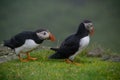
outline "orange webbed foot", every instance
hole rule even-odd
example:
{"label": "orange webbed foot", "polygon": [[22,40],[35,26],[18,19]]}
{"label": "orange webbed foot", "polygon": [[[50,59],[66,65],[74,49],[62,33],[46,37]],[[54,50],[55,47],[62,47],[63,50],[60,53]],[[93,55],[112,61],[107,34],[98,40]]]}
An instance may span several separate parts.
{"label": "orange webbed foot", "polygon": [[18,54],[18,57],[21,62],[28,62],[29,60],[28,59],[24,59],[20,57],[20,54]]}
{"label": "orange webbed foot", "polygon": [[29,57],[28,60],[37,60],[37,58]]}
{"label": "orange webbed foot", "polygon": [[72,61],[68,59],[66,59],[65,62],[68,63],[72,63]]}
{"label": "orange webbed foot", "polygon": [[65,62],[69,64],[73,64],[79,66],[80,64],[81,63],[74,62],[68,59],[66,59]]}
{"label": "orange webbed foot", "polygon": [[35,58],[31,57],[29,53],[27,53],[27,59],[30,60],[37,60],[37,58]]}
{"label": "orange webbed foot", "polygon": [[28,62],[30,60],[26,59],[20,59],[21,62]]}

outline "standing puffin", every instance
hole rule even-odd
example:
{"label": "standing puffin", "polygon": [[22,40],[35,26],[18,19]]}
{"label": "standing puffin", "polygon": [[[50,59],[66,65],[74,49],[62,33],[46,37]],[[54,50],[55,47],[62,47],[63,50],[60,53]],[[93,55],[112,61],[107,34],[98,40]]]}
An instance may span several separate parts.
{"label": "standing puffin", "polygon": [[[73,61],[76,55],[82,51],[89,43],[90,39],[90,36],[88,35],[93,35],[94,31],[93,23],[91,21],[87,20],[86,20],[81,23],[80,24],[76,33],[73,34],[66,38],[62,43],[59,48],[52,48],[50,49],[55,51],[55,53],[48,58],[50,59],[66,59],[64,60],[68,63],[75,63]],[[76,62],[75,64],[77,64]]]}
{"label": "standing puffin", "polygon": [[[20,61],[25,62],[29,61],[30,60],[35,60],[38,58],[34,58],[30,56],[29,52],[30,52],[35,49],[35,48],[39,46],[39,44],[40,44],[45,40],[50,39],[52,41],[56,40],[55,39],[55,38],[48,30],[44,29],[39,29],[33,32],[31,31],[24,31],[16,35],[10,39],[9,40],[5,40],[4,42],[4,46],[11,47],[9,48],[14,49],[15,52],[18,56],[20,60]],[[25,53],[27,55],[27,59],[23,59],[20,57],[20,53]]]}

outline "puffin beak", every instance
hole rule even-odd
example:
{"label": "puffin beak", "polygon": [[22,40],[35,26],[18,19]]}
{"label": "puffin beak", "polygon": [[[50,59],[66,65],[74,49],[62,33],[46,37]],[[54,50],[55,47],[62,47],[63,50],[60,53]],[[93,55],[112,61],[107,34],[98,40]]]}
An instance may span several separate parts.
{"label": "puffin beak", "polygon": [[94,33],[94,27],[92,27],[90,31],[90,32],[91,37]]}
{"label": "puffin beak", "polygon": [[49,38],[51,41],[55,41],[55,37],[54,36],[52,33],[49,33]]}

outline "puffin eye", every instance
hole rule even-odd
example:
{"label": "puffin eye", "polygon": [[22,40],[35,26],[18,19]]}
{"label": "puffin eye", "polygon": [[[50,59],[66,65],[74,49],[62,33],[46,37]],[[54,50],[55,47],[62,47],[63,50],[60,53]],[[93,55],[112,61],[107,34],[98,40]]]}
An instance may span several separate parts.
{"label": "puffin eye", "polygon": [[44,32],[43,35],[46,35],[46,32]]}

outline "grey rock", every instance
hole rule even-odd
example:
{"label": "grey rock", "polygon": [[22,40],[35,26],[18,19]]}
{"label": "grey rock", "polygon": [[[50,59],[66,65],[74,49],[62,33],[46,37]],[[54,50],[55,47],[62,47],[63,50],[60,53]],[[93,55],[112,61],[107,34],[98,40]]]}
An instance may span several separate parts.
{"label": "grey rock", "polygon": [[98,47],[99,48],[96,48],[92,50],[87,53],[87,56],[94,57],[100,57],[104,54],[104,50],[103,49]]}
{"label": "grey rock", "polygon": [[101,60],[106,61],[111,61],[116,62],[120,62],[120,55],[103,55]]}
{"label": "grey rock", "polygon": [[17,57],[14,52],[14,51],[7,47],[4,47],[3,44],[0,44],[0,63],[5,62],[10,60],[17,59]]}
{"label": "grey rock", "polygon": [[110,59],[110,55],[103,55],[102,58],[103,61],[109,60]]}

